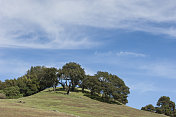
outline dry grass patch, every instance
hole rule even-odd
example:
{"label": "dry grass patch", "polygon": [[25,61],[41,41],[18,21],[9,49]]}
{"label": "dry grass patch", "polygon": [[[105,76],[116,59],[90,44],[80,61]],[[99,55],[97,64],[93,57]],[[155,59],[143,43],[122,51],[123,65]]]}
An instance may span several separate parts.
{"label": "dry grass patch", "polygon": [[[45,113],[44,115],[38,116],[36,117],[44,117],[49,115],[49,117],[62,116],[70,116],[72,115],[67,115],[64,113],[76,115],[82,117],[166,117],[166,116],[153,113],[139,110],[123,105],[112,104],[106,103],[92,99],[84,94],[80,92],[71,92],[70,95],[65,95],[65,91],[59,91],[53,92],[46,90],[31,96],[18,99],[8,100],[4,100],[2,101],[7,102],[10,104],[19,104],[15,106],[19,106],[22,107],[17,109],[21,109],[26,108],[32,109],[30,111],[26,111],[26,113],[22,113],[27,115],[24,117],[26,117],[30,115],[32,117],[36,115],[40,115],[41,111]],[[12,113],[17,113],[12,108],[12,106],[9,107],[12,109]],[[26,103],[17,103],[20,101],[24,102]],[[51,110],[55,110],[59,112],[54,112]],[[63,113],[58,113],[60,112],[65,112]],[[1,105],[0,105],[1,108],[3,106]],[[22,111],[24,110],[20,110],[18,111]],[[4,117],[6,116],[1,116]]]}
{"label": "dry grass patch", "polygon": [[42,110],[34,108],[26,107],[25,107],[20,104],[11,103],[5,102],[0,102],[0,117],[74,117],[76,116],[65,114],[65,113],[50,111]]}

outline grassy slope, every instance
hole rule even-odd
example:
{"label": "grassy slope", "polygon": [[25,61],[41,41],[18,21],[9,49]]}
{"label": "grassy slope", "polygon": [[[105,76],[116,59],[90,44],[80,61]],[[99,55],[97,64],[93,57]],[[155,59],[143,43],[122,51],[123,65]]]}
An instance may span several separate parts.
{"label": "grassy slope", "polygon": [[66,113],[57,112],[45,110],[37,109],[29,107],[25,107],[21,105],[16,103],[12,103],[8,102],[0,101],[0,117],[74,117],[76,116],[66,114]]}
{"label": "grassy slope", "polygon": [[[17,117],[46,117],[44,116],[53,117],[59,116],[63,117],[66,116],[70,117],[74,115],[84,117],[136,117],[166,117],[163,115],[161,115],[144,111],[141,111],[124,105],[110,104],[91,99],[80,92],[71,92],[71,95],[67,95],[63,94],[66,92],[61,91],[51,92],[47,90],[46,90],[31,96],[18,99],[10,99],[0,100],[0,111],[1,117],[16,117],[14,116],[16,113]],[[19,101],[26,102],[24,103],[19,103]],[[64,114],[67,113],[68,115]]]}

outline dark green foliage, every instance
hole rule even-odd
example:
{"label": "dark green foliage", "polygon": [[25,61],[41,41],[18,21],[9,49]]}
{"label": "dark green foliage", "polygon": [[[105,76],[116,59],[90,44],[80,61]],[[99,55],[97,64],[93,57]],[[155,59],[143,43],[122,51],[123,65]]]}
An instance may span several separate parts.
{"label": "dark green foliage", "polygon": [[9,87],[16,86],[17,86],[17,80],[15,79],[9,79],[11,80],[7,79],[6,78],[5,82],[4,82],[1,84],[2,86],[1,85],[2,89]]}
{"label": "dark green foliage", "polygon": [[58,84],[57,73],[57,69],[55,68],[45,68],[44,71],[43,77],[41,81],[44,85],[45,83],[45,87],[50,88],[48,87],[53,87],[54,92],[56,88],[56,87]]}
{"label": "dark green foliage", "polygon": [[87,77],[83,80],[82,85],[83,87],[90,90],[91,91],[91,95],[94,95],[96,93],[100,93],[101,89],[101,83],[98,79],[97,77],[93,76],[85,76]]}
{"label": "dark green foliage", "polygon": [[0,93],[0,99],[6,99],[6,95],[2,93]]}
{"label": "dark green foliage", "polygon": [[0,90],[4,89],[3,84],[3,83],[0,79]]}
{"label": "dark green foliage", "polygon": [[18,86],[11,86],[13,87],[8,87],[3,90],[5,94],[8,98],[18,98],[23,96],[20,94],[20,90]]}
{"label": "dark green foliage", "polygon": [[41,91],[47,88],[45,85],[47,84],[42,80],[44,79],[44,75],[45,71],[43,71],[47,68],[43,66],[37,66],[33,67],[33,65],[27,72],[26,76],[29,78],[34,82],[35,82],[36,86],[37,87],[39,91]]}
{"label": "dark green foliage", "polygon": [[157,103],[157,106],[163,107],[164,106],[169,105],[170,101],[170,98],[165,96],[161,96],[163,97],[160,97]]}
{"label": "dark green foliage", "polygon": [[62,79],[64,79],[66,81],[65,84],[68,88],[68,83],[67,83],[68,81],[71,86],[72,91],[74,91],[75,88],[81,81],[82,80],[85,78],[85,72],[83,68],[81,68],[81,66],[79,64],[73,62],[67,63],[63,66],[61,71],[60,71],[58,76],[62,77]]}
{"label": "dark green foliage", "polygon": [[6,89],[5,82],[2,82],[0,86],[0,88],[2,91],[5,87]]}
{"label": "dark green foliage", "polygon": [[16,98],[21,96],[21,95],[25,96],[29,96],[43,90],[47,88],[53,87],[54,92],[58,83],[62,85],[63,89],[67,91],[67,95],[71,91],[69,90],[74,91],[75,87],[79,86],[83,89],[81,90],[84,91],[84,88],[89,89],[91,94],[91,96],[95,96],[99,95],[102,99],[104,101],[114,101],[125,104],[128,102],[127,97],[127,96],[130,92],[129,93],[129,88],[125,85],[124,81],[117,76],[115,75],[110,74],[107,72],[98,72],[93,76],[86,76],[85,73],[84,69],[78,64],[74,62],[70,62],[65,64],[62,68],[62,69],[57,70],[56,68],[49,68],[42,66],[37,66],[33,67],[33,66],[28,70],[26,74],[21,77],[17,79],[5,80],[5,82],[0,82],[0,89],[4,90],[5,93],[8,98]]}
{"label": "dark green foliage", "polygon": [[170,98],[166,96],[161,96],[163,97],[160,97],[157,103],[157,106],[159,107],[155,107],[155,111],[153,111],[153,107],[151,105],[147,105],[147,106],[141,108],[141,110],[150,111],[150,109],[153,113],[154,112],[161,114],[164,114],[168,116],[175,117],[176,117],[175,104],[174,102],[170,100]]}
{"label": "dark green foliage", "polygon": [[159,109],[158,108],[157,113],[161,113],[169,116],[173,116],[175,111],[175,103],[171,101],[169,97],[165,96],[161,96],[163,97],[160,97],[157,103],[157,105]]}
{"label": "dark green foliage", "polygon": [[4,90],[2,89],[6,88],[6,83],[4,82],[3,81],[0,85],[0,90]]}
{"label": "dark green foliage", "polygon": [[141,110],[150,111],[151,112],[155,112],[155,107],[151,104],[147,105],[146,106],[141,108]]}
{"label": "dark green foliage", "polygon": [[[54,87],[52,88],[55,89],[58,83],[57,76],[57,69],[55,68],[47,68],[43,66],[38,66],[34,67],[31,67],[24,76],[20,77],[17,79],[5,80],[5,82],[0,82],[0,89],[1,89],[5,90],[8,96],[8,97],[13,98],[7,91],[11,91],[12,90],[7,90],[8,88],[12,89],[12,87],[18,87],[17,90],[19,87],[19,92],[24,96],[28,96],[36,93],[50,87]],[[16,97],[18,97],[17,95]]]}
{"label": "dark green foliage", "polygon": [[6,96],[3,90],[0,90],[0,99],[6,99]]}
{"label": "dark green foliage", "polygon": [[27,75],[31,75],[35,74],[38,78],[41,78],[43,75],[43,70],[47,67],[41,66],[37,66],[33,67],[33,66],[27,71]]}
{"label": "dark green foliage", "polygon": [[0,87],[1,89],[5,89],[9,87],[13,87],[15,86],[19,87],[20,94],[22,94],[24,96],[28,96],[34,94],[47,88],[52,87],[55,89],[55,86],[56,88],[58,82],[57,77],[57,69],[55,68],[47,68],[43,66],[37,66],[35,67],[31,67],[24,76],[17,78],[19,79],[6,80],[2,84],[0,81]]}
{"label": "dark green foliage", "polygon": [[31,79],[28,75],[25,75],[25,76],[18,78],[18,86],[20,89],[20,93],[24,95],[22,96],[27,96],[37,93],[38,91],[37,82],[36,84],[35,80]]}
{"label": "dark green foliage", "polygon": [[2,90],[0,90],[0,93],[4,93],[4,91]]}
{"label": "dark green foliage", "polygon": [[81,88],[86,88],[90,90],[91,91],[91,95],[95,95],[101,93],[102,97],[102,99],[106,99],[104,101],[110,102],[108,101],[116,100],[121,103],[126,104],[128,102],[127,97],[127,96],[130,92],[129,93],[129,88],[125,85],[124,81],[117,76],[115,75],[110,74],[107,72],[100,72],[100,71],[94,76],[87,76],[83,81],[81,86],[83,87]]}
{"label": "dark green foliage", "polygon": [[55,68],[47,68],[43,66],[37,66],[35,67],[31,67],[31,69],[27,71],[27,74],[22,77],[18,79],[20,83],[18,83],[19,88],[20,86],[20,92],[25,95],[23,96],[28,96],[36,93],[50,87],[53,87],[54,91],[58,83],[57,76],[57,69]]}
{"label": "dark green foliage", "polygon": [[129,88],[125,85],[124,81],[117,76],[115,75],[110,74],[107,72],[99,72],[101,71],[97,72],[97,74],[95,75],[101,83],[101,90],[102,94],[105,99],[111,99],[111,98],[116,100],[124,104],[128,103],[127,96],[130,92],[129,93]]}

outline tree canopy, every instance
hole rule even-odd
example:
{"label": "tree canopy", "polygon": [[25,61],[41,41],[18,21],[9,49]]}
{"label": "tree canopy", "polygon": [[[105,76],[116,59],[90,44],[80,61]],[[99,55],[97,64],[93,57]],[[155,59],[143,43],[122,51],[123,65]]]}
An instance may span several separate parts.
{"label": "tree canopy", "polygon": [[45,83],[45,87],[53,87],[54,92],[56,90],[56,86],[58,85],[57,73],[57,69],[53,67],[51,68],[45,68],[44,71],[42,82]]}
{"label": "tree canopy", "polygon": [[97,93],[99,94],[101,91],[101,83],[96,76],[92,76],[88,75],[86,77],[82,82],[82,88],[85,88],[90,90],[91,91],[91,95],[95,95],[93,94]]}
{"label": "tree canopy", "polygon": [[18,98],[23,96],[20,94],[20,90],[18,86],[14,86],[6,88],[3,90],[7,97],[10,98]]}
{"label": "tree canopy", "polygon": [[141,108],[141,110],[150,111],[151,112],[155,112],[155,107],[151,104],[147,105],[146,106]]}
{"label": "tree canopy", "polygon": [[83,68],[81,67],[82,66],[74,62],[68,62],[70,63],[66,63],[59,72],[58,74],[59,74],[58,76],[62,77],[63,80],[65,80],[65,84],[68,88],[68,83],[71,87],[71,89],[73,92],[75,88],[81,81],[82,80],[85,78],[85,72]]}
{"label": "tree canopy", "polygon": [[117,76],[115,75],[109,74],[108,72],[104,72],[98,71],[96,75],[95,73],[95,78],[96,76],[101,83],[101,91],[103,95],[103,97],[108,98],[106,99],[112,98],[119,101],[120,102],[124,104],[128,103],[127,96],[130,92],[128,87],[125,85],[124,81]]}
{"label": "tree canopy", "polygon": [[77,87],[81,87],[84,92],[84,88],[90,90],[90,94],[93,96],[94,95],[98,95],[102,97],[102,99],[109,100],[115,100],[124,104],[128,102],[127,98],[129,93],[129,89],[125,84],[123,80],[117,76],[109,73],[107,72],[98,71],[95,75],[91,76],[90,75],[86,75],[84,70],[81,66],[80,64],[74,62],[70,62],[65,64],[62,68],[58,69],[53,67],[49,68],[48,68],[44,66],[32,66],[26,73],[26,74],[16,79],[8,79],[3,82],[0,81],[0,90],[3,90],[8,98],[15,98],[18,96],[29,96],[43,90],[47,88],[53,87],[53,91],[55,91],[58,84],[62,85],[64,91],[65,89],[68,95],[70,91],[74,91],[76,86]]}
{"label": "tree canopy", "polygon": [[170,98],[166,96],[163,96],[159,98],[156,105],[157,105],[157,107],[153,107],[153,105],[151,105],[151,104],[141,108],[141,110],[149,111],[161,114],[164,114],[168,116],[175,117],[176,117],[175,104],[174,102],[170,100]]}

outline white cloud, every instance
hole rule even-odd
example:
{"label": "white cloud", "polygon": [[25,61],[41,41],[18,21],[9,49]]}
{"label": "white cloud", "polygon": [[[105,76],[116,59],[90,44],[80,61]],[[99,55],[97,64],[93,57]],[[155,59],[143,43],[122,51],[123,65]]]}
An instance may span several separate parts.
{"label": "white cloud", "polygon": [[114,52],[110,51],[106,52],[100,52],[96,51],[94,54],[98,56],[120,56],[118,57],[122,56],[123,58],[123,56],[130,57],[146,57],[147,55],[140,53],[133,52],[127,51]]}
{"label": "white cloud", "polygon": [[124,74],[133,75],[140,77],[142,76],[147,77],[165,78],[168,79],[176,79],[176,63],[172,59],[166,58],[163,61],[160,57],[159,59],[153,58],[154,56],[144,54],[144,53],[133,52],[127,51],[114,52],[110,51],[106,52],[97,52],[97,50],[94,54],[96,58],[96,62],[97,62],[100,64],[108,64],[112,67],[114,66],[118,71]]}
{"label": "white cloud", "polygon": [[86,68],[84,69],[87,76],[88,75],[92,75],[96,74],[96,72],[90,69]]}
{"label": "white cloud", "polygon": [[118,56],[129,56],[142,57],[146,57],[146,55],[141,53],[129,52],[124,52],[122,51],[115,54]]}
{"label": "white cloud", "polygon": [[157,0],[132,0],[134,1],[126,0],[92,0],[88,1],[84,0],[41,0],[14,0],[10,1],[4,0],[0,0],[0,47],[17,47],[40,48],[66,49],[83,48],[89,48],[96,45],[89,37],[87,34],[80,36],[81,32],[81,29],[73,29],[73,26],[88,26],[102,28],[107,28],[126,29],[132,31],[143,31],[152,33],[157,34],[164,34],[176,37],[176,13],[175,9],[176,5],[176,1],[170,0],[165,1]]}

